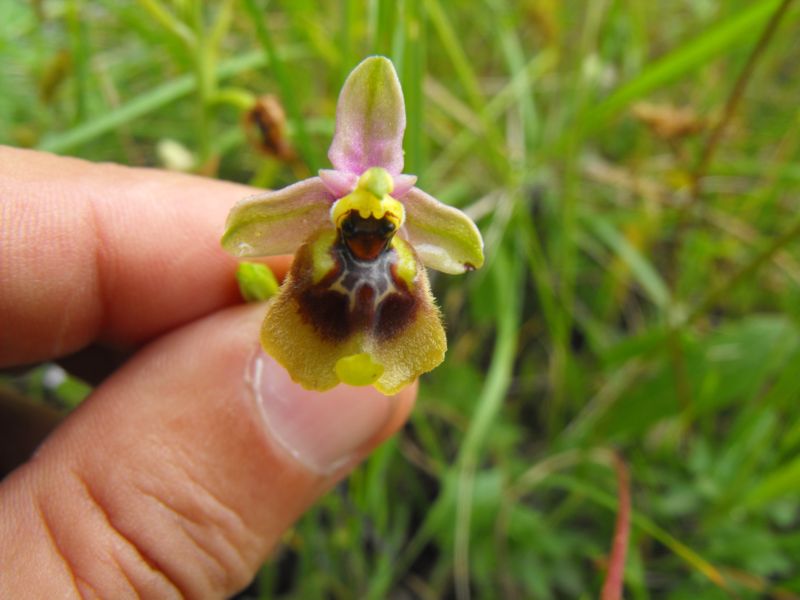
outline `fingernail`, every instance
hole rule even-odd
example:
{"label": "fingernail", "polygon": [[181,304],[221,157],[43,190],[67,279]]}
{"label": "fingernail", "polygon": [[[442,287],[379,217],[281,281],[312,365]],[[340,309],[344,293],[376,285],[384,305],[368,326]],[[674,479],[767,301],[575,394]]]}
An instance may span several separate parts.
{"label": "fingernail", "polygon": [[355,387],[342,385],[325,392],[310,391],[293,382],[285,369],[260,349],[251,360],[247,381],[258,403],[271,438],[298,461],[314,472],[325,474],[335,471],[360,457],[368,443],[388,423],[397,404],[397,398],[384,396],[371,387]]}

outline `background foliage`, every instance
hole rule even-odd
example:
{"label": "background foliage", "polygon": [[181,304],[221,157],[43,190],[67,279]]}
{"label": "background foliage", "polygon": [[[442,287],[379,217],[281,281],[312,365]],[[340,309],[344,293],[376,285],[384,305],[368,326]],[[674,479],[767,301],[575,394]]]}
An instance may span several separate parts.
{"label": "background foliage", "polygon": [[[386,53],[398,66],[407,100],[406,171],[420,175],[420,186],[477,218],[486,239],[488,265],[472,275],[432,281],[445,314],[451,348],[444,366],[423,378],[419,404],[409,425],[299,524],[247,594],[267,598],[468,598],[596,598],[606,575],[619,497],[616,472],[628,476],[632,505],[630,544],[624,576],[626,598],[800,598],[800,457],[800,246],[800,113],[798,109],[798,8],[788,0],[634,0],[322,1],[43,0],[0,3],[0,142],[100,160],[188,169],[212,176],[278,188],[325,166],[337,92],[348,71],[368,53]],[[274,94],[286,108],[289,151],[269,155],[255,149],[244,116],[261,94]],[[63,396],[74,403],[86,390],[68,382]]]}

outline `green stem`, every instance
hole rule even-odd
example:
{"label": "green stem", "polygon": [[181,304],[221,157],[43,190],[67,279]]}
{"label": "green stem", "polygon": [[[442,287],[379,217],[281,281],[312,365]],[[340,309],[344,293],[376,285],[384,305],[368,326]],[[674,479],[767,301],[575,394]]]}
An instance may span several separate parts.
{"label": "green stem", "polygon": [[138,0],[140,5],[166,30],[179,40],[188,48],[194,50],[198,41],[192,30],[179,20],[157,0]]}
{"label": "green stem", "polygon": [[460,43],[457,35],[448,18],[447,14],[438,0],[425,0],[425,8],[433,26],[436,30],[459,78],[471,105],[477,112],[486,104],[477,78],[469,60]]}
{"label": "green stem", "polygon": [[[45,137],[39,145],[39,149],[57,153],[70,151],[136,119],[140,118],[196,91],[198,82],[195,76],[187,74],[165,83],[96,118],[68,130]],[[263,52],[255,51],[223,62],[216,70],[216,78],[221,80],[246,71],[264,66],[267,62]]]}
{"label": "green stem", "polygon": [[513,266],[506,252],[499,249],[492,270],[498,306],[504,306],[499,314],[497,336],[487,379],[479,397],[477,409],[466,435],[459,458],[459,468],[456,501],[456,517],[454,571],[456,597],[462,600],[469,598],[469,550],[474,478],[478,463],[489,432],[498,414],[512,379],[514,359],[516,351],[520,307],[519,300],[521,293],[519,287],[518,266]]}
{"label": "green stem", "polygon": [[424,0],[425,12],[433,28],[439,37],[461,83],[466,93],[469,105],[473,110],[482,127],[481,134],[487,144],[491,165],[499,178],[504,178],[513,170],[508,162],[504,141],[486,116],[486,100],[481,90],[478,77],[472,65],[446,12],[438,0]]}
{"label": "green stem", "polygon": [[242,112],[246,112],[252,108],[257,100],[257,96],[249,90],[237,87],[225,87],[218,90],[211,99],[211,102],[216,105],[224,104],[234,107]]}
{"label": "green stem", "polygon": [[[553,272],[558,274],[558,294],[560,310],[556,322],[553,353],[550,365],[550,376],[552,391],[550,409],[548,413],[548,429],[551,435],[562,429],[565,408],[569,395],[568,385],[572,359],[571,337],[578,264],[577,239],[578,235],[577,204],[580,193],[581,177],[578,161],[584,141],[585,132],[582,126],[583,116],[590,110],[589,91],[582,62],[578,61],[573,67],[570,85],[572,102],[564,107],[567,112],[565,116],[573,121],[566,138],[564,150],[560,157],[563,164],[562,186],[558,217],[559,235],[554,241],[552,250],[555,257]],[[608,7],[605,2],[594,2],[585,14],[577,56],[587,56],[595,43]]]}
{"label": "green stem", "polygon": [[725,131],[730,123],[743,96],[745,89],[751,78],[758,60],[770,42],[793,0],[783,0],[771,17],[758,40],[749,55],[746,63],[739,75],[727,99],[722,116],[710,133],[702,149],[700,158],[693,173],[692,179],[693,191],[691,200],[695,200],[699,193],[699,182],[706,173]]}
{"label": "green stem", "polygon": [[296,97],[292,83],[283,61],[283,57],[277,52],[261,11],[255,0],[243,0],[244,5],[255,28],[257,37],[277,80],[285,106],[296,127],[297,146],[301,155],[311,171],[315,172],[319,169],[321,164],[312,145],[306,129],[300,105]]}
{"label": "green stem", "polygon": [[409,125],[406,130],[405,138],[406,162],[406,172],[421,174],[426,163],[425,151],[424,120],[424,99],[422,86],[425,66],[425,53],[424,12],[421,8],[421,0],[407,0],[405,4],[405,17],[403,21],[405,31],[404,58],[402,67],[403,77],[403,87],[407,110]]}
{"label": "green stem", "polygon": [[234,0],[222,0],[216,14],[209,33],[209,45],[216,50],[220,48],[223,41],[229,30],[233,16]]}
{"label": "green stem", "polygon": [[742,98],[747,85],[751,79],[758,61],[773,38],[777,29],[793,0],[782,0],[781,4],[774,11],[756,43],[750,52],[746,63],[739,74],[726,100],[721,117],[711,130],[701,150],[699,160],[691,172],[690,187],[687,201],[677,209],[674,241],[669,259],[669,278],[675,288],[677,288],[679,277],[679,261],[684,239],[692,221],[691,208],[699,202],[701,194],[701,182],[706,175],[725,131],[731,122]]}
{"label": "green stem", "polygon": [[775,239],[749,261],[738,269],[726,280],[713,288],[698,302],[685,319],[685,323],[691,323],[714,307],[717,302],[729,292],[756,272],[778,252],[790,243],[800,236],[800,217],[795,217],[791,225],[785,232]]}
{"label": "green stem", "polygon": [[212,136],[213,122],[210,112],[210,108],[215,96],[215,83],[213,60],[207,46],[201,45],[196,52],[195,73],[197,84],[197,105],[198,117],[197,132],[199,164],[204,165],[210,160],[213,154],[212,143]]}
{"label": "green stem", "polygon": [[[373,52],[377,54],[388,56],[391,52],[392,38],[392,33],[395,29],[396,25],[398,9],[398,4],[392,0],[376,0],[376,6],[375,25],[372,43]],[[410,23],[403,23],[407,27]]]}
{"label": "green stem", "polygon": [[73,65],[74,63],[75,79],[74,91],[75,97],[75,122],[80,123],[86,119],[88,108],[87,99],[89,95],[89,53],[86,42],[87,38],[85,23],[80,18],[81,11],[84,7],[82,0],[71,0],[66,7],[66,14]]}
{"label": "green stem", "polygon": [[339,43],[341,55],[339,82],[340,86],[344,83],[350,71],[355,65],[355,61],[353,55],[353,50],[354,26],[358,9],[354,0],[345,0],[339,4],[342,8],[342,20],[339,38]]}

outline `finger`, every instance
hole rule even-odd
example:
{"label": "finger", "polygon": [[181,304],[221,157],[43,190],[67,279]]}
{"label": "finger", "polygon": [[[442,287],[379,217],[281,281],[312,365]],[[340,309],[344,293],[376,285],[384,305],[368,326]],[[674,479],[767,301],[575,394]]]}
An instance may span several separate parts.
{"label": "finger", "polygon": [[150,345],[90,397],[43,445],[33,459],[0,483],[0,564],[5,565],[0,576],[0,597],[55,597],[62,597],[69,588],[100,597],[223,597],[246,585],[287,527],[321,494],[345,474],[366,452],[402,424],[414,400],[413,389],[388,399],[369,388],[340,387],[324,394],[308,392],[291,383],[285,371],[254,348],[263,308],[247,306],[227,310],[183,328]]}
{"label": "finger", "polygon": [[[0,366],[37,361],[70,353],[97,339],[123,345],[136,344],[240,299],[233,276],[235,261],[220,249],[219,241],[228,209],[238,200],[254,191],[246,186],[161,171],[93,163],[0,146]],[[283,273],[289,260],[283,257],[270,264]]]}

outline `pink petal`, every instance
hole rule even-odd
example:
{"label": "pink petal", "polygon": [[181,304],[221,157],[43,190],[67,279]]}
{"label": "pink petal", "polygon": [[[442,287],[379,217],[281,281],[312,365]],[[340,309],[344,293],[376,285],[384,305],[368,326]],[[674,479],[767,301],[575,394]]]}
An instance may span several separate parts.
{"label": "pink petal", "polygon": [[391,196],[397,199],[402,199],[411,189],[415,184],[417,180],[417,176],[404,174],[393,176],[394,184],[394,189]]}
{"label": "pink petal", "polygon": [[337,199],[342,197],[348,194],[354,190],[358,181],[358,177],[355,173],[336,170],[320,170],[318,174],[323,183],[330,193]]}

